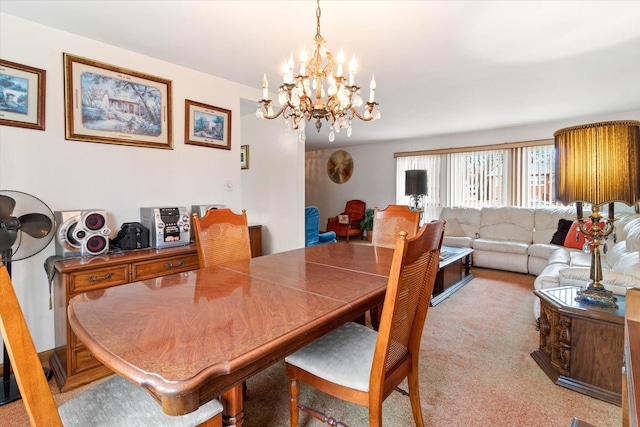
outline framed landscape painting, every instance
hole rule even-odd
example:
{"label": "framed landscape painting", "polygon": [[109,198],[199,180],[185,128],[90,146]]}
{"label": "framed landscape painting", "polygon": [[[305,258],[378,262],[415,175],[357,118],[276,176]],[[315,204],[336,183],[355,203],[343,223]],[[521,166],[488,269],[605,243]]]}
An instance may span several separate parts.
{"label": "framed landscape painting", "polygon": [[196,145],[231,150],[231,111],[226,109],[221,108],[189,100],[185,100],[185,143],[191,145]]}
{"label": "framed landscape painting", "polygon": [[45,130],[45,105],[46,83],[46,71],[28,66],[0,59],[0,125],[6,125],[41,130]]}
{"label": "framed landscape painting", "polygon": [[65,91],[66,139],[93,142],[158,148],[172,149],[172,113],[171,109],[172,81],[165,79],[64,53]]}
{"label": "framed landscape painting", "polygon": [[240,155],[241,169],[249,169],[249,145],[242,145],[241,148]]}

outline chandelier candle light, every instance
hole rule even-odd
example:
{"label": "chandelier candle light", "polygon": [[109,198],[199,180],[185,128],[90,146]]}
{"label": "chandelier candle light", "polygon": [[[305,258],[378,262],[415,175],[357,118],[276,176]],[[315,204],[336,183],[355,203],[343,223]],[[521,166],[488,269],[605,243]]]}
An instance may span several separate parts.
{"label": "chandelier candle light", "polygon": [[[590,284],[578,291],[577,301],[617,308],[617,298],[600,283],[603,277],[600,255],[600,245],[614,230],[614,202],[621,202],[632,206],[640,201],[640,121],[629,120],[588,124],[558,130],[554,133],[556,162],[556,198],[564,204],[576,203],[577,218],[580,230],[589,242],[591,257]],[[589,217],[592,225],[588,229],[583,216],[582,202],[590,203],[593,211]],[[600,213],[600,207],[608,204],[608,216],[605,220]]]}
{"label": "chandelier candle light", "polygon": [[[352,134],[352,120],[355,116],[364,121],[371,121],[379,119],[380,115],[375,98],[376,82],[374,77],[371,78],[369,101],[364,103],[360,94],[360,87],[355,84],[356,61],[354,55],[349,64],[348,76],[343,75],[344,56],[343,51],[335,58],[327,48],[325,42],[320,33],[320,22],[321,12],[318,0],[316,12],[317,24],[317,32],[313,42],[313,50],[309,59],[305,48],[301,54],[298,75],[294,76],[295,66],[292,53],[282,67],[283,83],[279,88],[278,101],[282,108],[275,113],[269,95],[267,78],[265,73],[262,82],[263,93],[256,114],[257,118],[274,119],[283,114],[287,131],[292,129],[298,132],[298,141],[305,142],[305,121],[316,119],[315,127],[319,133],[322,124],[321,119],[330,120],[332,128],[329,134],[329,141],[334,142],[336,133],[346,128],[347,136]],[[362,114],[357,111],[363,104],[366,105]]]}

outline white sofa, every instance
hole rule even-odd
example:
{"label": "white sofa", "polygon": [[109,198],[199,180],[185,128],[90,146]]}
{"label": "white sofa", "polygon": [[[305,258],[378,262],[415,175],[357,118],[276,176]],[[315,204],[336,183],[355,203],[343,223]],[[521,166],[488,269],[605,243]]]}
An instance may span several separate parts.
{"label": "white sofa", "polygon": [[450,207],[442,209],[440,217],[447,220],[443,245],[469,247],[474,249],[473,258],[473,266],[511,271],[539,275],[547,265],[552,252],[562,247],[550,243],[554,234],[557,230],[559,219],[574,220],[576,210],[566,207],[531,208],[509,207],[487,207],[481,208]]}
{"label": "white sofa", "polygon": [[[541,208],[497,207],[471,208],[454,207],[442,209],[440,217],[447,220],[443,245],[474,248],[473,266],[505,270],[536,275],[534,289],[543,289],[561,286],[586,286],[590,281],[591,254],[583,250],[550,243],[557,230],[559,219],[575,220],[575,209],[570,207],[545,207]],[[620,213],[615,224],[615,233],[607,241],[607,251],[602,250],[603,285],[614,293],[623,295],[629,287],[640,287],[640,214]],[[534,316],[539,317],[539,301],[535,298]]]}
{"label": "white sofa", "polygon": [[[614,235],[608,237],[606,250],[601,249],[601,260],[603,275],[601,282],[605,288],[617,295],[624,295],[629,287],[640,287],[640,214],[621,213],[615,216],[619,218],[615,223]],[[564,248],[559,248],[548,258],[548,264],[541,273],[537,275],[534,285],[534,289],[544,289],[562,286],[586,286],[591,282],[590,275],[591,253]],[[536,298],[534,305],[534,316],[539,317],[539,302]]]}

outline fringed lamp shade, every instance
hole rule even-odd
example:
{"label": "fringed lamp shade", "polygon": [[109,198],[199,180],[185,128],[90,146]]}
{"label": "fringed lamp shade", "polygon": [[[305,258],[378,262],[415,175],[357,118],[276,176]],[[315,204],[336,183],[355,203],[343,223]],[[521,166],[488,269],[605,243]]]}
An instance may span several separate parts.
{"label": "fringed lamp shade", "polygon": [[632,206],[640,200],[640,121],[613,121],[581,125],[558,130],[554,133],[556,162],[556,199],[566,205],[576,202],[586,202],[596,206],[618,201]]}
{"label": "fringed lamp shade", "polygon": [[427,170],[405,170],[405,195],[427,195]]}

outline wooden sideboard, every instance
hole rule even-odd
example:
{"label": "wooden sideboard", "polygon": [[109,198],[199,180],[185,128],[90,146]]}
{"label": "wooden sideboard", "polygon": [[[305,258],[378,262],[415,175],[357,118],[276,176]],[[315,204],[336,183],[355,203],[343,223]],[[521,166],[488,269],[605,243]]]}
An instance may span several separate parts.
{"label": "wooden sideboard", "polygon": [[531,353],[532,357],[554,383],[582,393],[620,406],[622,399],[622,385],[621,374],[624,343],[624,317],[626,302],[625,296],[617,296],[619,308],[615,309],[574,301],[578,287],[564,287],[534,291],[541,301],[540,326],[540,340],[539,349]]}
{"label": "wooden sideboard", "polygon": [[623,387],[623,427],[636,427],[640,426],[640,289],[632,289],[627,292],[627,306],[625,316],[625,364],[622,377]]}
{"label": "wooden sideboard", "polygon": [[[52,285],[54,308],[55,349],[49,363],[58,385],[62,391],[67,391],[111,374],[111,371],[92,355],[72,331],[67,320],[67,306],[71,298],[86,291],[104,289],[136,281],[161,277],[166,275],[198,269],[199,265],[196,244],[160,249],[147,249],[87,257],[63,259],[55,263],[55,273]],[[249,225],[252,257],[262,256],[261,225]]]}

